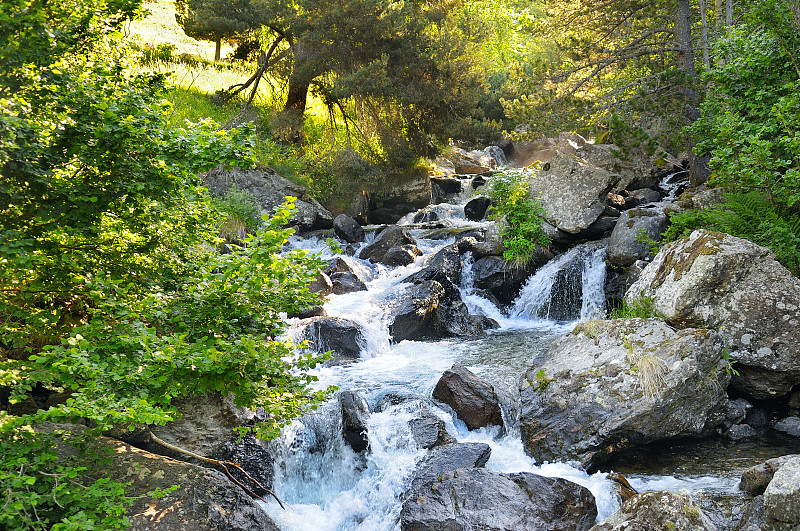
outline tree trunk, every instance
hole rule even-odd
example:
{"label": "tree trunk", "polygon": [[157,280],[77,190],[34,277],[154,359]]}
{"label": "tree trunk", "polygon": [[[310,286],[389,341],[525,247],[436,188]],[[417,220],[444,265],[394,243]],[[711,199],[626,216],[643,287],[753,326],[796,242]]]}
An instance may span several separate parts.
{"label": "tree trunk", "polygon": [[216,47],[215,48],[215,57],[214,61],[216,62],[220,61],[221,55],[221,39],[217,39],[215,42]]}
{"label": "tree trunk", "polygon": [[708,38],[707,9],[707,0],[700,0],[701,26],[701,34],[703,58],[703,63],[706,70],[710,69],[709,43]]}
{"label": "tree trunk", "polygon": [[293,68],[290,76],[287,97],[283,112],[284,116],[288,119],[288,129],[286,138],[293,143],[302,145],[303,137],[304,114],[306,109],[309,88],[314,76],[309,73],[307,68],[309,56],[301,42],[296,42],[291,45],[293,60]]}
{"label": "tree trunk", "polygon": [[[690,124],[699,118],[697,85],[697,73],[695,68],[691,34],[691,0],[679,0],[675,18],[675,39],[678,50],[678,66],[686,72],[688,85],[684,92],[686,100],[685,114],[686,120]],[[694,152],[695,143],[691,136],[687,134],[686,147],[689,158],[689,169],[691,185],[695,187],[706,182],[710,173],[708,166],[708,157],[697,157]]]}

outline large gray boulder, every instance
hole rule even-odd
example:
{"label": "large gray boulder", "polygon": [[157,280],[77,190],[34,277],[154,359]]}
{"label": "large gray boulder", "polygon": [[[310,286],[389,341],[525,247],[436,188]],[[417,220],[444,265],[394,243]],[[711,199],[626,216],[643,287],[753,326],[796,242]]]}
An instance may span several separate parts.
{"label": "large gray boulder", "polygon": [[586,530],[591,526],[597,515],[595,499],[587,489],[559,478],[547,478],[528,473],[512,474],[501,474],[481,468],[467,468],[443,473],[439,477],[416,489],[403,505],[401,512],[401,529],[405,531],[462,530],[472,529],[490,531]]}
{"label": "large gray boulder", "polygon": [[618,531],[629,530],[634,531],[665,530],[672,529],[684,531],[714,531],[718,530],[701,509],[689,496],[662,491],[643,493],[633,497],[624,502],[620,510],[591,528],[591,531]]}
{"label": "large gray boulder", "polygon": [[412,435],[418,448],[428,449],[445,445],[457,442],[447,431],[444,421],[434,414],[427,406],[422,404],[417,415],[409,421]]}
{"label": "large gray boulder", "polygon": [[432,201],[432,185],[427,171],[416,171],[406,172],[400,177],[388,180],[381,189],[369,195],[369,205],[368,222],[374,224],[391,224],[396,223],[405,215],[430,205]]}
{"label": "large gray boulder", "polygon": [[777,523],[784,524],[787,528],[797,526],[800,522],[800,457],[796,456],[787,460],[777,471],[764,492],[764,513],[767,521],[773,520]]}
{"label": "large gray boulder", "polygon": [[675,327],[701,327],[721,330],[729,356],[736,363],[735,368],[739,374],[733,378],[732,387],[757,399],[766,399],[787,395],[800,381],[800,303],[800,280],[777,262],[769,250],[745,240],[721,233],[699,230],[687,237],[665,246],[627,292],[626,299],[630,302],[641,296],[653,298],[655,307]]}
{"label": "large gray boulder", "polygon": [[222,195],[232,187],[250,193],[260,205],[264,213],[272,214],[273,209],[284,202],[287,196],[296,197],[295,210],[289,223],[290,226],[295,226],[301,232],[307,232],[313,230],[333,228],[333,215],[318,202],[307,195],[305,188],[295,184],[279,175],[274,169],[262,165],[248,170],[233,167],[226,169],[221,165],[200,176],[204,184],[214,195]]}
{"label": "large gray boulder", "polygon": [[539,199],[546,213],[547,220],[558,229],[573,234],[589,227],[605,210],[604,200],[607,194],[620,188],[621,177],[618,173],[607,171],[588,160],[577,155],[566,155],[556,154],[551,161],[542,166],[542,169],[533,174],[530,179],[531,196]]}
{"label": "large gray boulder", "polygon": [[[232,439],[237,439],[238,435],[234,432],[235,428],[252,423],[255,417],[254,412],[236,406],[232,395],[224,397],[217,393],[183,399],[173,400],[172,404],[180,414],[180,418],[164,425],[154,425],[149,428],[155,436],[166,442],[205,457],[216,457],[225,451],[225,445]],[[166,449],[154,443],[150,450],[165,453]],[[184,459],[183,454],[169,454],[175,457]],[[114,436],[125,436],[125,434],[113,433]]]}
{"label": "large gray boulder", "polygon": [[663,212],[654,209],[634,208],[623,212],[613,230],[607,248],[607,258],[614,265],[626,267],[632,265],[638,260],[643,260],[651,255],[651,245],[646,239],[658,242],[661,238],[667,223],[667,217]]}
{"label": "large gray boulder", "polygon": [[727,402],[725,390],[731,376],[726,372],[727,364],[722,358],[722,344],[719,334],[709,330],[691,329],[676,331],[658,319],[621,319],[609,321],[588,321],[577,326],[573,332],[557,339],[546,352],[543,363],[528,370],[520,385],[521,410],[520,427],[525,451],[539,462],[572,459],[581,461],[586,468],[593,468],[614,452],[656,441],[705,435],[724,421]]}
{"label": "large gray boulder", "polygon": [[497,395],[491,384],[478,377],[462,365],[454,364],[452,368],[445,371],[433,391],[433,397],[451,407],[459,418],[467,425],[468,429],[473,430],[490,425],[503,426],[502,413]]}

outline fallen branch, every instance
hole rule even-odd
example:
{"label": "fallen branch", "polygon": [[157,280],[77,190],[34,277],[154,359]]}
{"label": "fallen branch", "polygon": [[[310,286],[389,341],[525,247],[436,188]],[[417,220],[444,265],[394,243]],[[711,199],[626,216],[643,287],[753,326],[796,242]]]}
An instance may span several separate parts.
{"label": "fallen branch", "polygon": [[251,476],[239,465],[233,462],[214,459],[205,457],[174,445],[166,442],[159,438],[151,432],[149,433],[151,440],[168,449],[178,453],[198,460],[202,462],[214,465],[223,469],[227,476],[249,494],[253,497],[260,499],[266,503],[266,500],[235,478],[231,473],[227,466],[233,467],[239,471],[258,488],[266,492],[276,500],[282,509],[286,509],[284,505],[274,492],[264,486],[258,481]]}

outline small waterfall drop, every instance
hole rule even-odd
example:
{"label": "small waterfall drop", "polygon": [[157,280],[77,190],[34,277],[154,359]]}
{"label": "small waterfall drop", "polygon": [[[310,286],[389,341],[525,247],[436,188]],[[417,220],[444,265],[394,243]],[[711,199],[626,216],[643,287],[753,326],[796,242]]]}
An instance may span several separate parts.
{"label": "small waterfall drop", "polygon": [[604,315],[605,305],[604,285],[606,272],[605,263],[605,248],[594,244],[587,244],[574,248],[552,260],[536,272],[524,285],[511,312],[513,316],[545,321],[557,321],[561,322],[588,319]]}

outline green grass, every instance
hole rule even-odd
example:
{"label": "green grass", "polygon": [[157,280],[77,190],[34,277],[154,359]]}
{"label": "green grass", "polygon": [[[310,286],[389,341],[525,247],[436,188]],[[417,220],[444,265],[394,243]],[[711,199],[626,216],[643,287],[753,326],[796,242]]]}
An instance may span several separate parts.
{"label": "green grass", "polygon": [[[170,0],[144,0],[143,7],[149,13],[144,19],[133,21],[127,27],[128,38],[132,41],[141,44],[147,44],[154,46],[161,44],[170,44],[174,46],[177,56],[184,53],[194,55],[209,61],[214,61],[215,44],[210,42],[196,40],[185,35],[182,29],[175,19],[175,9],[174,2]],[[223,41],[222,58],[233,52],[233,47]]]}

